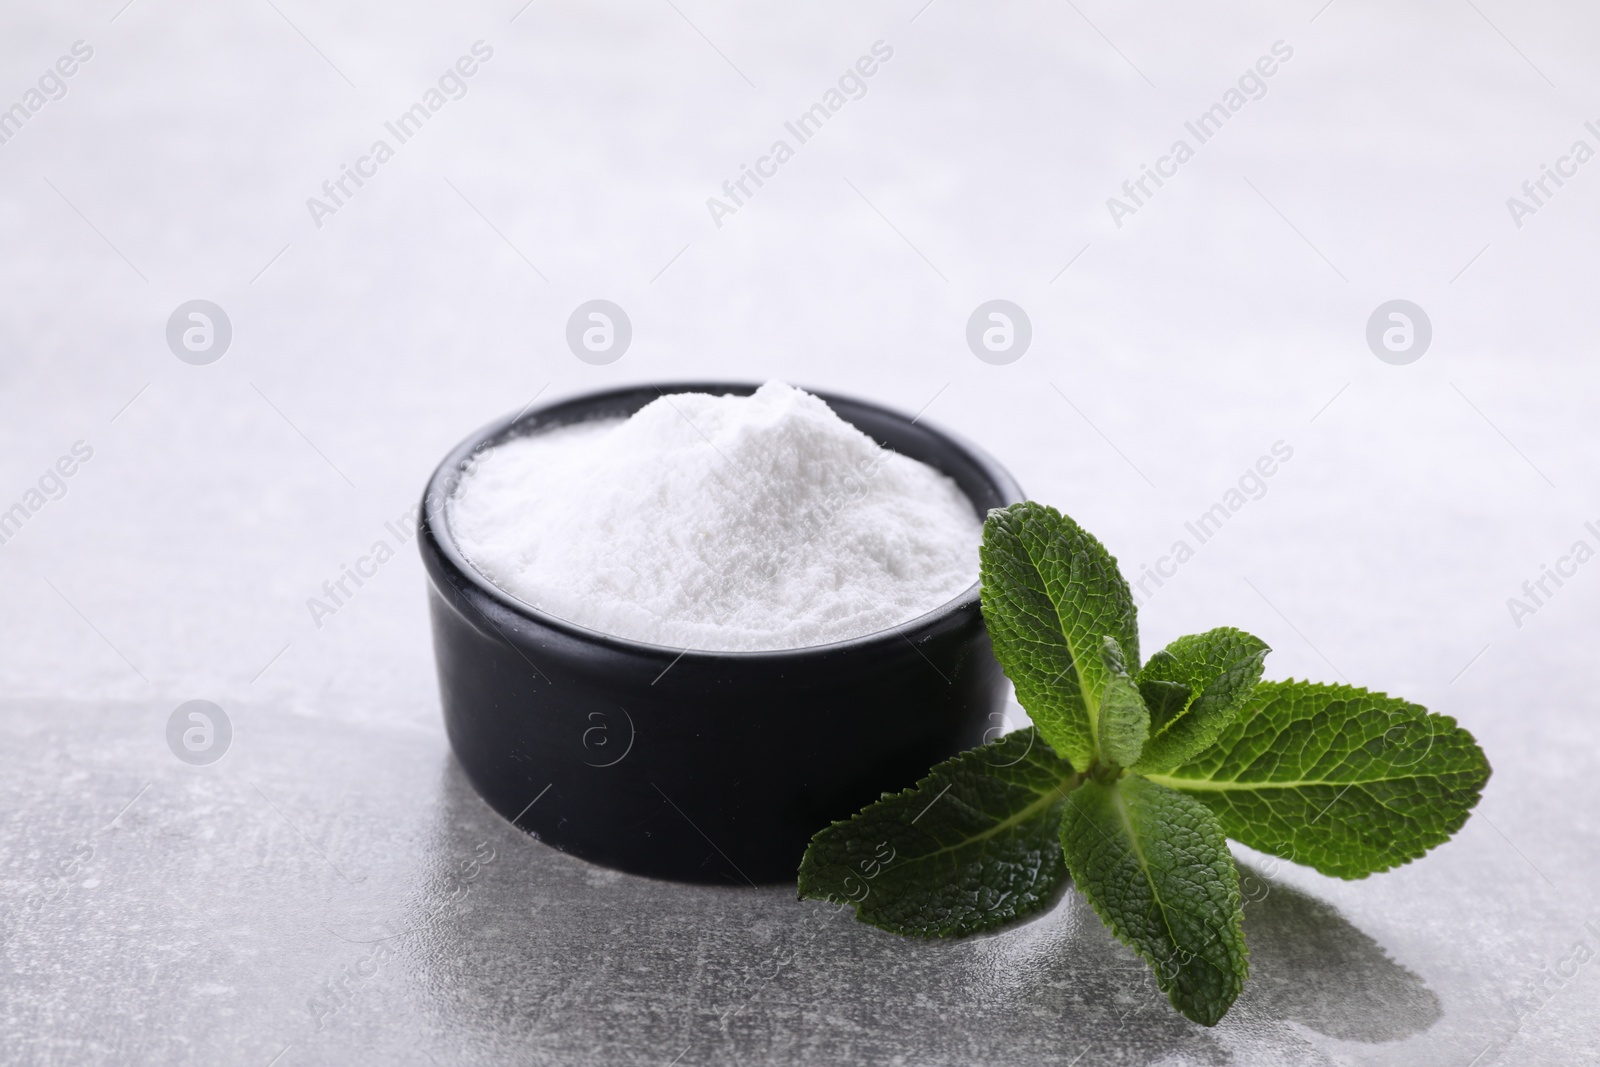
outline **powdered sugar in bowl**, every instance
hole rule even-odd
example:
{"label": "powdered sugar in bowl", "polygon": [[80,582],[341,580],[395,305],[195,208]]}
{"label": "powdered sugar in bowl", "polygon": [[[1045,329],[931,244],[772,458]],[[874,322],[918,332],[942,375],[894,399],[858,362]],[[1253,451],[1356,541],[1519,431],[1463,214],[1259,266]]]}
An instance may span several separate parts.
{"label": "powdered sugar in bowl", "polygon": [[791,880],[810,835],[889,790],[907,787],[933,763],[983,741],[1004,708],[1006,685],[989,647],[978,604],[977,553],[982,515],[1023,497],[1010,475],[977,449],[924,423],[866,402],[769,385],[686,384],[622,389],[555,403],[490,426],[458,446],[429,480],[420,522],[443,707],[452,748],[476,790],[502,815],[550,845],[607,866],[662,878],[740,884]]}

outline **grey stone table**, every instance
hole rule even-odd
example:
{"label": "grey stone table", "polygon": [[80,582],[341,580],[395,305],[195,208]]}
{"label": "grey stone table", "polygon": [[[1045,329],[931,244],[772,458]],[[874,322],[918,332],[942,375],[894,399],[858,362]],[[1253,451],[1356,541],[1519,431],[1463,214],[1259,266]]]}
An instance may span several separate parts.
{"label": "grey stone table", "polygon": [[[1600,14],[1579,5],[1109,5],[587,3],[242,3],[76,0],[0,11],[0,516],[0,1018],[0,1061],[28,1064],[1407,1064],[1576,1063],[1600,1058],[1600,815],[1600,569],[1575,543],[1600,548],[1595,165]],[[477,800],[451,759],[439,721],[421,569],[405,523],[432,464],[471,429],[532,400],[631,382],[775,377],[891,403],[966,434],[1108,543],[1139,586],[1145,646],[1217,624],[1240,625],[1270,642],[1269,676],[1346,680],[1412,698],[1469,726],[1496,766],[1481,805],[1456,839],[1402,870],[1348,884],[1242,851],[1253,976],[1231,1014],[1209,1031],[1178,1018],[1073,892],[1036,922],[964,942],[900,941],[786,890],[657,884],[589,866],[520,836]],[[601,297],[627,310],[633,342],[609,365],[579,360],[564,338],[574,308]],[[194,698],[223,707],[232,736],[220,761],[192,767],[167,747],[168,717]],[[1010,364],[980,359],[966,339],[974,308],[1000,297],[1030,317],[1032,345]],[[381,540],[395,555],[329,614],[315,602]],[[216,304],[231,335],[182,341],[191,300]],[[1269,480],[1245,475],[1273,450],[1289,454]]]}
{"label": "grey stone table", "polygon": [[[1243,859],[1253,976],[1232,1012],[1211,1031],[1182,1020],[1150,986],[1143,965],[1110,937],[1080,897],[1070,893],[1045,918],[1002,933],[955,942],[905,942],[855,922],[848,911],[796,899],[791,888],[692,887],[653,882],[591,866],[525,838],[481,803],[436,737],[252,710],[232,716],[237,738],[227,758],[207,769],[178,766],[162,742],[162,708],[29,701],[5,708],[7,892],[15,907],[6,925],[6,1059],[42,1063],[629,1063],[1429,1063],[1574,1061],[1594,1054],[1595,1002],[1562,978],[1573,943],[1600,944],[1600,933],[1556,886],[1581,886],[1585,863],[1553,852],[1536,869],[1494,826],[1564,818],[1554,800],[1501,807],[1427,862],[1370,883],[1342,887],[1258,857]],[[1560,791],[1578,810],[1593,811],[1595,788],[1558,776]],[[1552,837],[1593,831],[1569,820]]]}

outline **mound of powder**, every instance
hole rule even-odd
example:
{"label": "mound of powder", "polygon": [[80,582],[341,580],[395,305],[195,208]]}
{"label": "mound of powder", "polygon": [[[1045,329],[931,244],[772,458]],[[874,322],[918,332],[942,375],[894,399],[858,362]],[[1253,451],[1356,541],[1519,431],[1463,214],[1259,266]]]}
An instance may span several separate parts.
{"label": "mound of powder", "polygon": [[880,447],[812,394],[770,381],[749,397],[673,394],[655,400],[627,419],[590,422],[516,438],[479,455],[449,503],[448,519],[455,541],[469,561],[502,590],[559,618],[614,635],[671,647],[718,651],[796,648],[849,639],[902,624],[951,600],[977,581],[981,520],[954,481],[919,462]]}

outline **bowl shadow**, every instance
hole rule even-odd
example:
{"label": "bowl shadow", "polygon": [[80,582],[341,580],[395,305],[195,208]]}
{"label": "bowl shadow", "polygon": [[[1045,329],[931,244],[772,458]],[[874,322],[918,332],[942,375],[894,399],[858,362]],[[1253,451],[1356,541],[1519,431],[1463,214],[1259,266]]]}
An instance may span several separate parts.
{"label": "bowl shadow", "polygon": [[794,900],[794,889],[674,884],[630,876],[560,853],[502,820],[477,795],[454,759],[443,759],[425,874],[394,950],[409,959],[428,1051],[439,1062],[605,1062],[634,1067],[679,1061],[717,1065],[779,1062],[922,1063],[940,1067],[979,1063],[1136,1064],[1149,1062],[1331,1064],[1337,1057],[1307,1032],[1367,1045],[1404,1040],[1429,1030],[1443,1015],[1428,984],[1327,903],[1240,863],[1252,973],[1238,1002],[1217,1028],[1204,1028],[1181,1017],[1155,988],[1148,968],[1109,933],[1075,889],[1031,922],[966,939],[904,940],[857,923],[847,909]]}

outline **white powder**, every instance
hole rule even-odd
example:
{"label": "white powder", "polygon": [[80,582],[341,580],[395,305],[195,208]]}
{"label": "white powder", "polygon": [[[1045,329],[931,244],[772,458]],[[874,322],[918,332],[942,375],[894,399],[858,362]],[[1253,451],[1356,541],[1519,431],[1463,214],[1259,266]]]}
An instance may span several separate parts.
{"label": "white powder", "polygon": [[981,524],[973,506],[952,480],[921,463],[880,447],[811,394],[771,381],[749,397],[673,394],[653,401],[629,419],[592,422],[518,438],[481,454],[449,503],[449,527],[466,558],[500,588],[546,612],[594,630],[659,645],[715,651],[804,647],[857,637],[904,623],[953,599],[977,580]]}

